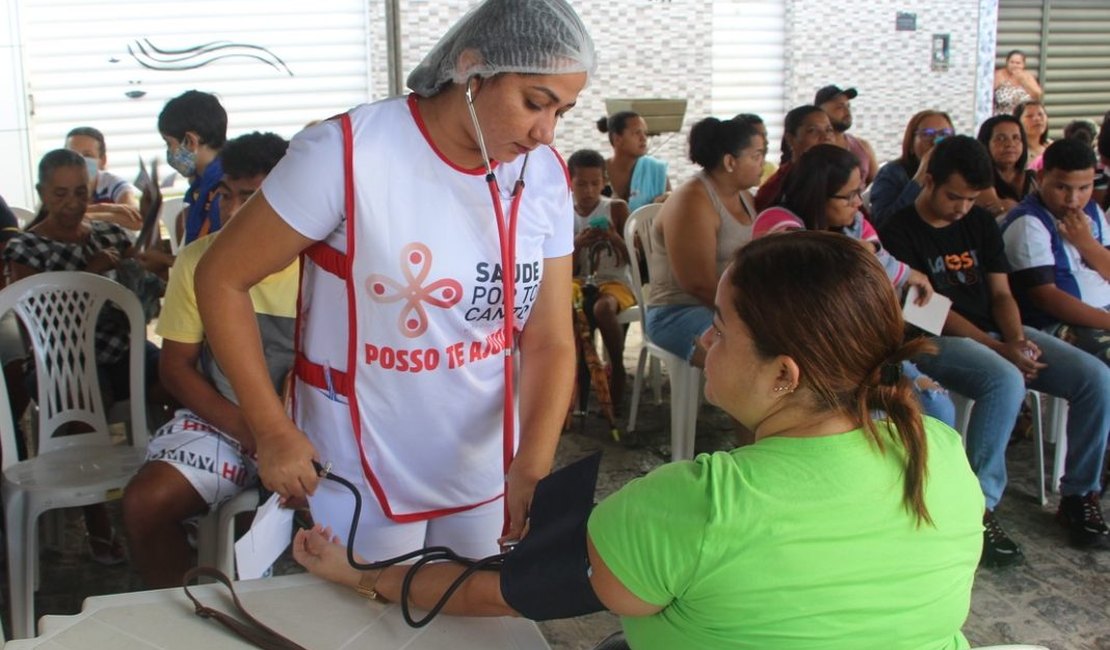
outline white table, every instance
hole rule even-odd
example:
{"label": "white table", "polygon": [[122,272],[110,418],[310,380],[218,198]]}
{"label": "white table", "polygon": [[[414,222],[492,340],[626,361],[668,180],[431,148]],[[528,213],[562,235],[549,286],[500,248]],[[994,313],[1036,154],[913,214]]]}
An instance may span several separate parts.
{"label": "white table", "polygon": [[[261,621],[310,650],[327,650],[343,648],[403,648],[415,650],[488,650],[493,649],[550,650],[534,622],[512,618],[468,618],[440,616],[425,628],[413,629],[404,624],[399,606],[366,601],[350,590],[320,580],[308,574],[301,574],[236,583],[236,590],[245,608]],[[40,637],[9,641],[4,650],[40,649],[45,650],[149,649],[252,648],[216,622],[195,617],[193,606],[181,588],[91,597],[84,601],[81,613],[70,616],[45,615],[39,622]],[[206,605],[233,612],[227,589],[218,583],[189,588]]]}

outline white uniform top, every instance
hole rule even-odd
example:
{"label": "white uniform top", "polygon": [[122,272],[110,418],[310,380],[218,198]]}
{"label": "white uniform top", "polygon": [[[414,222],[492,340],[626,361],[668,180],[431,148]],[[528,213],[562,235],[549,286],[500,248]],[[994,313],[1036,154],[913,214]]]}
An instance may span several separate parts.
{"label": "white uniform top", "polygon": [[[1040,220],[1031,214],[1016,218],[1003,233],[1006,254],[1013,272],[1039,267],[1054,267],[1056,262],[1051,246],[1051,235]],[[1096,308],[1110,307],[1110,284],[1100,273],[1085,262],[1076,247],[1065,239],[1061,240],[1071,272],[1077,283],[1082,301]],[[1110,233],[1110,228],[1102,210],[1098,209],[1102,233]],[[1099,232],[1098,226],[1085,214],[1093,233]]]}
{"label": "white uniform top", "polygon": [[[309,362],[335,370],[348,372],[348,358],[354,361],[353,390],[356,409],[347,410],[345,396],[297,382],[294,417],[313,442],[323,461],[332,461],[335,472],[354,479],[363,472],[387,516],[396,521],[422,520],[471,507],[501,496],[504,481],[502,431],[503,377],[500,249],[495,213],[483,170],[463,170],[448,162],[430,142],[412,97],[387,100],[351,109],[355,203],[354,254],[348,283],[307,259],[301,293],[300,349]],[[347,253],[342,134],[340,122],[333,119],[299,133],[261,188],[264,195],[282,219],[301,234]],[[544,260],[572,253],[572,204],[565,164],[553,149],[541,146],[529,156],[517,230],[516,309],[518,330],[524,326],[539,289]],[[510,194],[525,158],[494,167],[507,219]],[[348,313],[348,293],[354,296],[354,310]]]}

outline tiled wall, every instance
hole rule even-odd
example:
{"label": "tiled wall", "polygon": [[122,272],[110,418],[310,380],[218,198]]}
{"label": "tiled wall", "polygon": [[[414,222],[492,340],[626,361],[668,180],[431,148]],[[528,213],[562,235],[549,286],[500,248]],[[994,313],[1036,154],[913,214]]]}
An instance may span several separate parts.
{"label": "tiled wall", "polygon": [[[573,3],[593,37],[599,53],[599,73],[580,97],[578,103],[558,128],[556,146],[565,157],[582,147],[596,148],[607,155],[610,151],[607,137],[596,130],[595,123],[605,112],[604,98],[609,97],[686,98],[688,102],[684,132],[656,137],[649,143],[652,153],[670,162],[672,183],[689,178],[694,166],[685,161],[686,133],[690,125],[709,114],[711,88],[712,0],[621,0],[606,2],[578,0]],[[465,0],[402,0],[403,68],[407,73],[472,3]],[[376,96],[387,96],[386,54],[384,36],[384,2],[376,0],[371,35],[377,49],[373,53]]]}
{"label": "tiled wall", "polygon": [[[973,132],[978,122],[976,111],[984,102],[979,81],[985,73],[989,85],[988,61],[992,61],[997,10],[993,0],[792,0],[786,4],[786,107],[811,102],[815,90],[826,83],[857,87],[861,94],[854,103],[855,132],[871,141],[881,160],[897,157],[906,120],[918,110],[929,107],[950,111],[960,132]],[[694,169],[684,158],[688,126],[710,113],[714,2],[743,2],[745,0],[623,0],[604,2],[579,0],[574,3],[595,39],[600,55],[600,72],[560,128],[557,145],[565,155],[582,146],[608,151],[607,141],[593,125],[604,112],[604,97],[686,97],[689,101],[684,132],[653,139],[653,152],[671,162],[673,182],[685,180]],[[409,71],[471,3],[466,0],[407,0],[401,3],[404,70]],[[387,95],[383,1],[373,1],[372,32],[375,90],[378,97]],[[930,70],[930,48],[933,33],[950,33],[950,65],[947,71]],[[912,32],[895,32],[895,18],[898,11],[917,14],[917,30]],[[782,133],[770,134],[776,144]]]}
{"label": "tiled wall", "polygon": [[[908,118],[919,109],[931,108],[949,111],[959,132],[971,134],[977,126],[976,113],[981,41],[987,39],[993,57],[994,25],[985,21],[986,34],[980,32],[982,5],[992,2],[978,0],[792,0],[787,9],[788,40],[787,89],[788,107],[812,102],[815,90],[830,83],[859,89],[859,97],[853,101],[854,123],[852,132],[869,139],[881,161],[899,156],[902,135]],[[929,65],[933,33],[950,33],[950,65],[947,71],[933,71]],[[898,11],[916,14],[917,31],[895,31],[895,19]]]}
{"label": "tiled wall", "polygon": [[[783,0],[786,4],[786,72],[783,93],[787,107],[812,101],[814,90],[825,84],[855,85],[861,93],[854,103],[856,125],[852,131],[869,139],[882,159],[896,157],[905,122],[914,111],[929,107],[948,109],[962,132],[971,132],[977,124],[976,110],[989,102],[989,84],[997,11],[993,0]],[[683,182],[694,169],[685,159],[686,137],[690,125],[711,111],[713,66],[714,4],[746,2],[739,0],[572,0],[594,37],[600,56],[600,72],[560,127],[556,144],[565,156],[581,146],[609,152],[607,139],[593,125],[605,112],[604,97],[685,97],[689,103],[683,132],[652,139],[653,153],[670,162],[672,182]],[[401,0],[404,71],[409,71],[471,4],[473,0]],[[367,34],[371,49],[373,97],[385,97],[388,90],[384,0],[369,0],[371,11]],[[25,111],[0,113],[0,140],[10,152],[26,139]],[[948,72],[931,71],[928,63],[932,33],[951,34],[951,63]],[[0,22],[0,54],[18,54],[14,38],[17,31],[8,20]],[[15,97],[22,84],[14,63],[0,71],[0,90],[10,84]],[[917,14],[917,31],[895,32],[895,15],[898,10]],[[19,0],[0,0],[0,16],[18,5]],[[771,117],[773,142],[781,137]]]}

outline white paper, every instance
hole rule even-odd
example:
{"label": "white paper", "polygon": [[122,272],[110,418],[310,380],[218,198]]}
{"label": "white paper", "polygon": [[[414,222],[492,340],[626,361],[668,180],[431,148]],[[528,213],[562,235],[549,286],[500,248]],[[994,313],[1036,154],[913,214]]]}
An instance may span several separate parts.
{"label": "white paper", "polygon": [[279,495],[275,493],[258,509],[250,529],[235,545],[236,568],[239,580],[250,580],[262,577],[269,568],[290,544],[292,531],[293,510],[279,507]]}
{"label": "white paper", "polygon": [[917,298],[920,288],[912,287],[907,292],[903,308],[903,316],[905,321],[916,326],[925,331],[940,336],[945,322],[953,301],[945,296],[934,292],[929,301],[923,306],[919,306],[913,301]]}

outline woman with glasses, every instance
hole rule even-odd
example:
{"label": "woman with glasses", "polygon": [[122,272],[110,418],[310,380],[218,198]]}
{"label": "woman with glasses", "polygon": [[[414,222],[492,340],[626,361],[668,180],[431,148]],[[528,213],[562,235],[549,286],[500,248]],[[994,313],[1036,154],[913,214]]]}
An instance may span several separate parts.
{"label": "woman with glasses", "polygon": [[994,185],[979,194],[975,202],[999,219],[1026,196],[1037,189],[1034,172],[1026,169],[1028,150],[1025,133],[1019,120],[1011,115],[997,115],[985,121],[978,132],[977,139],[987,148],[994,167]]}
{"label": "woman with glasses", "polygon": [[[819,145],[812,148],[795,163],[795,172],[790,175],[781,203],[761,213],[753,226],[753,239],[774,233],[807,230],[838,232],[863,243],[873,251],[899,295],[916,289],[915,302],[922,305],[928,302],[933,292],[931,284],[925,275],[894,258],[882,245],[875,229],[861,212],[863,183],[859,160],[853,153],[835,145]],[[903,370],[913,381],[913,386],[925,413],[953,426],[955,419],[954,405],[943,389],[907,361]]]}
{"label": "woman with glasses", "polygon": [[784,122],[784,134],[782,139],[780,165],[777,171],[761,185],[755,197],[755,205],[758,210],[762,211],[774,204],[779,200],[793,161],[798,159],[813,146],[835,142],[835,131],[829,117],[821,108],[811,105],[803,105],[793,109],[786,114]]}
{"label": "woman with glasses", "polygon": [[917,113],[911,118],[904,133],[901,157],[886,164],[880,169],[870,189],[870,216],[875,225],[881,227],[890,216],[913,203],[920,192],[930,152],[936,142],[955,133],[951,119],[945,111],[925,110]]}

